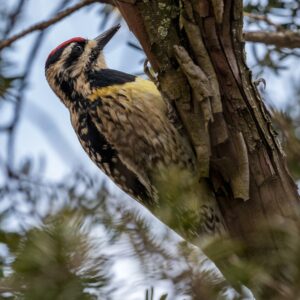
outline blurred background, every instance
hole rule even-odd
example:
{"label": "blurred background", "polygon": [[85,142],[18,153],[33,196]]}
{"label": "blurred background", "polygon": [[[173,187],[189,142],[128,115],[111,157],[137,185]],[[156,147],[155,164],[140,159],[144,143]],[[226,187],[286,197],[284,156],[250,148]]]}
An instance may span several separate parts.
{"label": "blurred background", "polygon": [[[79,10],[44,30],[28,34],[0,52],[0,291],[1,299],[217,299],[210,295],[226,295],[227,299],[234,297],[229,285],[200,251],[185,242],[119,189],[100,172],[83,151],[71,126],[68,111],[50,89],[44,75],[44,65],[50,51],[62,42],[75,36],[92,38],[116,23],[121,23],[122,28],[105,49],[107,64],[111,68],[142,76],[145,57],[136,40],[116,10],[105,4],[94,3]],[[246,47],[248,64],[259,89],[273,116],[275,127],[286,151],[291,172],[296,180],[300,179],[300,53],[299,49],[280,48],[247,42]],[[59,12],[80,2],[76,0],[0,0],[0,40],[6,39],[36,23],[50,19]],[[273,1],[245,0],[245,30],[279,30],[300,30],[299,1]],[[256,19],[255,15],[267,15],[268,19]]]}

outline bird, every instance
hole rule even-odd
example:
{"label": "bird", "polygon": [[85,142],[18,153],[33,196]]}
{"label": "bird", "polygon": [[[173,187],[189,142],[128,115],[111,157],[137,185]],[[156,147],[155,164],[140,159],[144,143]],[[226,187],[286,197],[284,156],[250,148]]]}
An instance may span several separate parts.
{"label": "bird", "polygon": [[[150,209],[154,210],[161,205],[157,180],[159,174],[166,170],[187,170],[190,175],[195,173],[195,154],[187,138],[182,132],[176,121],[172,116],[176,115],[172,106],[164,99],[153,81],[108,68],[106,64],[103,52],[104,48],[121,27],[117,24],[94,39],[88,39],[80,37],[74,37],[62,43],[49,53],[45,66],[45,73],[47,81],[54,92],[67,108],[70,113],[71,122],[81,145],[92,161],[116,184],[124,191]],[[209,207],[205,212],[209,222],[209,228],[214,228],[216,223],[221,222]]]}

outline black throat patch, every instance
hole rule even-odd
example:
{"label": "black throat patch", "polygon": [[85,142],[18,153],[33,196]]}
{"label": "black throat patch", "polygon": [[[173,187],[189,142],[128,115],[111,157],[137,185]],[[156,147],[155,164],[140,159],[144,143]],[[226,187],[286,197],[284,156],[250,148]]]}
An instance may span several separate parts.
{"label": "black throat patch", "polygon": [[122,72],[116,70],[108,69],[101,69],[101,70],[89,72],[87,74],[87,78],[91,86],[91,88],[98,88],[110,86],[118,84],[122,84],[135,81],[136,77],[136,76]]}

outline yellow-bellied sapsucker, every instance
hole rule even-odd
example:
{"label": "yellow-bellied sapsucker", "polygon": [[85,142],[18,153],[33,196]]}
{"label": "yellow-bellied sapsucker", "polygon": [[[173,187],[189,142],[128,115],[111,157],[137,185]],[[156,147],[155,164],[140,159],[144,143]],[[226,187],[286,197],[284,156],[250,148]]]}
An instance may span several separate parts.
{"label": "yellow-bellied sapsucker", "polygon": [[[181,169],[190,169],[193,173],[194,163],[194,155],[188,143],[170,119],[169,107],[162,97],[153,82],[128,74],[107,68],[102,51],[104,47],[117,31],[120,26],[115,26],[95,39],[89,40],[79,37],[73,38],[61,44],[50,53],[45,66],[47,79],[52,89],[70,111],[72,124],[82,146],[89,156],[97,165],[108,176],[122,189],[148,207],[154,206],[159,202],[154,177],[160,168],[168,167],[174,165]],[[211,213],[209,223],[219,222]],[[216,225],[210,224],[211,229]]]}

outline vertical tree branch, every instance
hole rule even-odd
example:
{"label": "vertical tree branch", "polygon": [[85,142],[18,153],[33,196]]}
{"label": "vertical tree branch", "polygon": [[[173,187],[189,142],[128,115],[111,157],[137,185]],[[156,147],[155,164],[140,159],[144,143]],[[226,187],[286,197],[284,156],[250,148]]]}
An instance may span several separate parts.
{"label": "vertical tree branch", "polygon": [[[201,135],[203,124],[203,110],[197,113],[194,108],[195,99],[203,92],[203,88],[190,80],[188,72],[177,64],[173,45],[179,45],[185,49],[190,57],[206,76],[209,82],[210,91],[207,95],[213,114],[209,124],[210,164],[209,175],[202,174],[202,180],[210,181],[209,192],[213,194],[219,205],[231,236],[241,240],[247,245],[250,257],[254,253],[253,238],[259,231],[262,223],[271,222],[275,215],[284,218],[288,217],[295,218],[299,200],[297,189],[286,168],[284,155],[274,135],[268,114],[251,78],[251,74],[244,61],[244,44],[242,32],[243,9],[241,0],[233,0],[215,1],[212,8],[210,1],[184,0],[182,8],[170,0],[136,1],[132,4],[115,1],[129,27],[139,40],[158,76],[161,90],[164,96],[175,105],[186,131],[195,150],[202,144]],[[270,232],[269,239],[270,249],[276,249],[276,242]]]}

